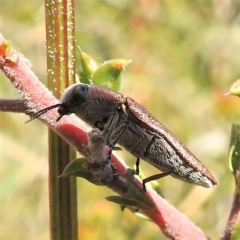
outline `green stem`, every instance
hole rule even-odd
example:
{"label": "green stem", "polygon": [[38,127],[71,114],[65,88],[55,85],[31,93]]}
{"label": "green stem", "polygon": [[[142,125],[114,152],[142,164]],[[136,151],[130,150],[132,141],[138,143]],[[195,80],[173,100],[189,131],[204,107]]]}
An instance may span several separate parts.
{"label": "green stem", "polygon": [[[74,11],[74,0],[64,0],[60,1],[54,0],[45,0],[46,30],[47,59],[48,77],[48,83],[49,89],[53,92],[55,96],[59,98],[64,89],[75,81],[75,44]],[[76,178],[57,178],[62,174],[63,170],[70,160],[74,159],[73,153],[67,143],[50,130],[49,129],[49,195],[50,215],[51,237],[52,240],[63,239],[77,239],[77,205],[76,182]]]}

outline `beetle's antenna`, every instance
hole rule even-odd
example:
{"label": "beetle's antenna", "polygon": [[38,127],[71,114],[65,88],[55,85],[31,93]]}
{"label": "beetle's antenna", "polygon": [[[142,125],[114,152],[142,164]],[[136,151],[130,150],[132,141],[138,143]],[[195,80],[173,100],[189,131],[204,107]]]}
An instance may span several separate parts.
{"label": "beetle's antenna", "polygon": [[30,120],[27,121],[26,123],[27,123],[35,119],[44,114],[50,110],[61,106],[63,104],[58,103],[60,104],[56,104],[43,109],[37,112],[32,115],[31,116]]}

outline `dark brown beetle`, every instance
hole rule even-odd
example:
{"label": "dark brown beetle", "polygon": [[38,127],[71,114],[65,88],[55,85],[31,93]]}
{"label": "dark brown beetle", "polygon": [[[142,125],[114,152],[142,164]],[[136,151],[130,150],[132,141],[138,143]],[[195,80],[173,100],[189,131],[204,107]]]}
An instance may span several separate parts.
{"label": "dark brown beetle", "polygon": [[117,142],[137,158],[137,174],[138,172],[139,159],[143,159],[162,171],[162,173],[155,175],[143,180],[143,186],[145,190],[145,183],[152,180],[165,176],[169,174],[174,177],[187,182],[196,184],[205,187],[211,187],[217,184],[215,179],[202,163],[164,126],[157,120],[142,106],[129,97],[124,98],[122,94],[100,86],[77,83],[67,88],[63,93],[60,99],[60,103],[42,110],[34,114],[31,119],[37,118],[49,110],[58,107],[59,116],[57,121],[61,119],[64,115],[74,113],[83,120],[92,126],[104,129],[105,133],[109,135],[111,140],[108,145],[114,146]]}

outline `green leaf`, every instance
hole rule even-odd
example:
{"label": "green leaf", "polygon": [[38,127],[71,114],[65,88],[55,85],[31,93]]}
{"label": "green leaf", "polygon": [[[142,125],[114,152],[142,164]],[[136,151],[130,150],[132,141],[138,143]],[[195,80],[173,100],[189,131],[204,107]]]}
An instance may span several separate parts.
{"label": "green leaf", "polygon": [[103,185],[100,180],[96,176],[91,169],[91,168],[86,158],[79,158],[72,161],[68,164],[64,170],[62,175],[59,177],[71,177],[69,176],[81,177],[94,184],[99,186],[102,185]]}
{"label": "green leaf", "polygon": [[234,173],[235,176],[236,172],[240,170],[240,125],[238,124],[234,124],[232,125],[231,136],[230,145],[228,155],[228,161],[230,170]]}
{"label": "green leaf", "polygon": [[132,60],[116,59],[112,59],[114,60],[110,60],[103,63],[93,74],[92,82],[95,84],[99,85],[118,91],[120,88],[121,81],[120,76],[121,72],[126,69],[125,68],[131,61]]}
{"label": "green leaf", "polygon": [[82,67],[82,71],[80,73],[80,81],[83,83],[92,83],[92,78],[93,74],[97,69],[99,66],[99,65],[91,56],[84,52],[79,48],[80,50],[80,58]]}
{"label": "green leaf", "polygon": [[123,211],[126,209],[128,209],[137,216],[145,220],[153,222],[152,221],[149,217],[148,217],[139,211],[137,211],[139,210],[135,208],[137,207],[131,207],[129,206],[127,207],[123,205],[120,206],[122,212]]}
{"label": "green leaf", "polygon": [[236,188],[237,193],[240,194],[240,125],[238,124],[234,124],[232,125],[231,138],[230,145],[229,149],[228,158],[229,167],[233,174],[235,178]]}
{"label": "green leaf", "polygon": [[134,211],[131,207],[135,207],[135,211],[136,211],[139,209],[154,210],[153,208],[136,200],[137,199],[132,199],[128,197],[120,196],[110,196],[106,197],[106,200],[113,202],[120,205],[122,208],[122,206],[130,208],[131,211]]}
{"label": "green leaf", "polygon": [[136,209],[144,209],[154,211],[156,211],[156,208],[152,201],[148,198],[146,194],[140,186],[135,182],[133,170],[129,169],[128,169],[126,173],[126,177],[128,181],[129,185],[129,187],[126,193],[125,193],[121,196],[110,196],[106,198],[107,200],[118,204],[121,206],[125,206],[130,208],[131,210],[131,207],[136,207]]}

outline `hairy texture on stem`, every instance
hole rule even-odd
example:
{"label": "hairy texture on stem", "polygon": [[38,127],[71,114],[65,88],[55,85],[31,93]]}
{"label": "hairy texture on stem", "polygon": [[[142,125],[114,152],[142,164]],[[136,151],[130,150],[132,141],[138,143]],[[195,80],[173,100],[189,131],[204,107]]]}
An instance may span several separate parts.
{"label": "hairy texture on stem", "polygon": [[[6,52],[5,50],[3,37],[0,33],[0,68],[18,91],[27,109],[25,113],[30,114],[38,111],[51,105],[58,103],[49,90],[42,84],[31,70],[29,62],[25,57],[11,49],[11,51]],[[201,229],[197,228],[185,215],[181,213],[162,198],[153,190],[148,187],[146,193],[149,199],[153,202],[156,207],[157,212],[142,210],[145,214],[157,224],[161,228],[165,235],[171,239],[200,240],[208,239]],[[54,109],[41,116],[40,120],[49,127],[55,131],[69,143],[79,151],[82,152],[88,141],[88,136],[87,132],[89,129],[81,120],[74,116],[69,116],[65,117],[58,122],[56,122],[58,115],[56,109]],[[127,168],[123,161],[118,157],[113,154],[111,160],[115,167],[123,177]],[[143,185],[137,177],[136,180],[141,187]]]}

